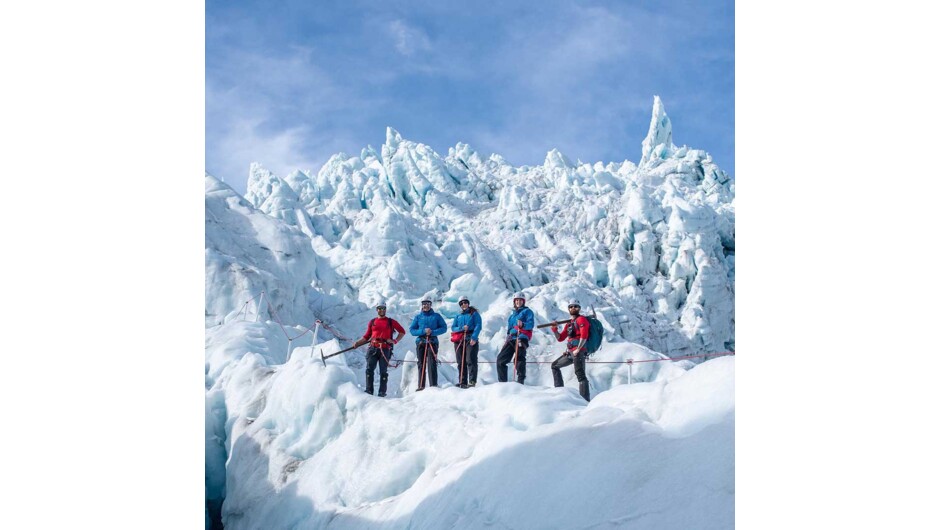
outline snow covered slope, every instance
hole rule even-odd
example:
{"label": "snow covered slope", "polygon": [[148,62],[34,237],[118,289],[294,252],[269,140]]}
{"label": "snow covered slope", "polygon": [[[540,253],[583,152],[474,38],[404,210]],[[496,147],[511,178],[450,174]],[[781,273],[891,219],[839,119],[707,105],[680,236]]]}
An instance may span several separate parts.
{"label": "snow covered slope", "polygon": [[[494,358],[502,343],[513,291],[524,291],[539,323],[565,317],[569,298],[595,309],[606,330],[605,344],[593,358],[598,361],[653,360],[734,348],[734,181],[702,151],[674,145],[671,122],[657,97],[639,163],[575,163],[554,149],[540,166],[515,167],[498,155],[485,156],[460,143],[444,156],[389,129],[379,152],[368,146],[358,156],[334,155],[316,175],[298,170],[282,179],[254,163],[244,198],[216,178],[206,174],[206,466],[207,519],[222,517],[229,528],[348,527],[472,527],[490,525],[524,528],[600,526],[681,527],[697,516],[695,527],[728,527],[733,511],[733,358],[635,364],[590,364],[587,372],[595,400],[587,407],[572,390],[552,389],[548,364],[530,364],[525,387],[495,384]],[[416,370],[409,362],[390,372],[388,400],[362,395],[364,348],[330,360],[328,368],[319,367],[319,352],[338,351],[363,332],[377,301],[386,301],[389,315],[408,327],[422,297],[430,296],[449,324],[463,294],[482,312],[480,387],[464,391],[450,387],[458,376],[452,365],[441,365],[441,389],[415,394]],[[529,361],[550,361],[559,355],[559,344],[547,333],[535,331]],[[659,496],[676,493],[689,496],[683,509],[666,508]],[[395,350],[396,359],[415,360],[414,343],[406,339]],[[325,322],[315,341],[306,330],[317,318]],[[453,360],[452,347],[445,343],[442,359]],[[570,368],[564,372],[571,388],[575,379]]]}
{"label": "snow covered slope", "polygon": [[734,464],[734,357],[715,358],[686,371],[665,362],[654,382],[616,385],[586,404],[571,386],[559,389],[496,383],[464,391],[450,385],[396,399],[380,399],[362,393],[355,374],[340,357],[330,360],[325,368],[309,347],[296,348],[289,362],[267,350],[265,338],[277,339],[279,328],[259,323],[242,323],[227,331],[217,330],[208,336],[208,350],[215,361],[237,350],[216,378],[207,396],[207,499],[225,499],[221,513],[226,529],[322,528],[571,528],[628,526],[632,528],[729,528],[733,526]]}

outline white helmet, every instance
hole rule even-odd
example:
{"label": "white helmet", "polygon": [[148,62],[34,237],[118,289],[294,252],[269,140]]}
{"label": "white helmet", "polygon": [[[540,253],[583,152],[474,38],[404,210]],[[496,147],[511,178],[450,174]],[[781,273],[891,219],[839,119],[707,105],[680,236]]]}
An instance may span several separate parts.
{"label": "white helmet", "polygon": [[522,299],[524,302],[526,299],[526,297],[524,293],[522,292],[518,292],[514,295],[513,299]]}
{"label": "white helmet", "polygon": [[579,309],[581,306],[580,302],[576,299],[573,299],[569,301],[568,305],[569,309],[571,306],[577,306]]}
{"label": "white helmet", "polygon": [[376,306],[376,309],[386,309],[386,304],[384,300],[379,302],[378,302]]}
{"label": "white helmet", "polygon": [[458,303],[467,302],[469,303],[469,299],[465,296],[461,296],[459,300],[458,299]]}

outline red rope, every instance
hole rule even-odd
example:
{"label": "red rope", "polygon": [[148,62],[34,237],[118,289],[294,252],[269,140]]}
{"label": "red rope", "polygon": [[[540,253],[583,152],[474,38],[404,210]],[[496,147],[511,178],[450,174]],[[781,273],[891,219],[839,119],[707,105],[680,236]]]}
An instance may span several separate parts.
{"label": "red rope", "polygon": [[[462,361],[460,362],[459,379],[459,384],[463,384],[464,368],[466,364],[466,349],[467,341],[461,339],[462,347]],[[456,362],[456,351],[455,354],[455,364]]]}
{"label": "red rope", "polygon": [[268,296],[265,300],[268,306],[269,310],[274,316],[280,327],[285,336],[290,340],[290,336],[287,332],[282,323],[276,311],[271,304]]}
{"label": "red rope", "polygon": [[[320,322],[321,326],[332,333],[336,337],[347,342],[351,340],[338,332],[324,322],[317,320],[311,326],[306,328],[305,331],[294,337],[290,337],[276,311],[270,301],[270,295],[265,300],[265,301],[271,314],[274,316],[286,338],[291,342],[303,336],[307,333],[312,331],[312,329],[317,322]],[[263,292],[244,303],[246,305],[259,296],[265,294],[265,291],[261,291]]]}
{"label": "red rope", "polygon": [[398,361],[393,364],[392,361],[395,361],[394,356],[391,360],[385,355],[384,350],[387,348],[384,346],[378,346],[379,351],[386,363],[387,367],[394,369],[398,368],[403,361]]}
{"label": "red rope", "polygon": [[711,353],[678,357],[665,359],[632,360],[624,361],[586,361],[587,363],[602,364],[624,363],[631,364],[649,362],[675,361],[693,358],[714,356],[735,355],[735,352],[718,352],[716,353]]}
{"label": "red rope", "polygon": [[[673,358],[661,359],[636,360],[616,361],[584,361],[588,364],[631,364],[649,362],[656,362],[675,361],[699,357],[705,357],[731,355],[735,355],[735,352],[720,352],[713,353],[685,356]],[[555,361],[526,361],[526,364],[550,364]],[[416,363],[416,360],[400,360],[399,363]],[[495,364],[495,361],[479,361],[478,364]],[[457,361],[439,361],[443,364],[457,364]]]}
{"label": "red rope", "polygon": [[245,311],[245,316],[247,319],[247,308],[248,304],[254,300],[259,296],[260,296],[260,292],[259,294],[252,297],[242,304],[242,307],[236,315],[236,319],[240,318],[243,311],[244,313]]}
{"label": "red rope", "polygon": [[[585,361],[586,364],[632,364],[650,362],[676,361],[681,360],[702,357],[732,355],[736,353],[732,351],[683,356],[674,358],[660,359],[635,360],[631,359],[624,361]],[[264,299],[271,313],[273,314],[281,329],[290,342],[299,338],[311,331],[313,326],[307,327],[305,331],[293,338],[288,334],[277,313],[270,301],[270,296]],[[314,325],[318,322],[326,329],[342,340],[350,341],[350,339],[344,337],[324,322],[317,320]],[[526,361],[525,364],[550,364],[555,361]],[[438,363],[449,364],[458,364],[455,358],[454,362],[437,360],[438,356],[434,355]],[[496,361],[479,361],[478,364],[496,364]],[[514,380],[516,377],[516,358],[517,352],[514,356]],[[246,307],[249,302],[266,292],[262,291],[263,292],[245,302]],[[409,362],[416,362],[418,361],[400,360],[398,364]],[[426,342],[425,353],[425,358],[427,354],[427,344]],[[516,348],[518,348],[518,338],[517,340]]]}
{"label": "red rope", "polygon": [[347,341],[351,341],[353,339],[348,339],[350,338],[344,336],[337,331],[335,330],[326,323],[321,321],[321,325],[326,329],[331,332],[334,336],[341,340]]}
{"label": "red rope", "polygon": [[428,371],[427,358],[427,352],[429,341],[426,341],[424,351],[424,361],[419,380],[419,388],[422,389],[425,387],[424,382],[425,373]]}
{"label": "red rope", "polygon": [[320,322],[322,324],[321,320],[316,320],[312,326],[306,328],[306,330],[300,334],[292,338],[289,337],[289,341],[292,341],[297,339],[305,335],[306,333],[311,332],[316,323]]}

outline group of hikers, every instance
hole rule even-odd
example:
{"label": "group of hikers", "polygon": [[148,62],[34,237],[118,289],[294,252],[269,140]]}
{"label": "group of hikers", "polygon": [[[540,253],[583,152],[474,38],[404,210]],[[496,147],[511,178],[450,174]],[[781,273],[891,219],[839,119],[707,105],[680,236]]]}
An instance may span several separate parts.
{"label": "group of hikers", "polygon": [[[370,320],[364,334],[352,347],[357,347],[368,343],[365,393],[374,394],[374,373],[377,365],[380,373],[378,396],[384,397],[387,391],[388,371],[393,349],[405,334],[404,328],[394,319],[387,316],[385,302],[380,302],[376,307],[378,317]],[[585,372],[585,359],[588,355],[587,346],[591,325],[588,319],[580,314],[581,306],[576,299],[567,304],[571,318],[559,332],[559,322],[552,322],[551,329],[557,341],[567,342],[565,352],[551,364],[555,388],[565,386],[560,369],[573,364],[581,397],[590,402],[589,384]],[[526,376],[526,352],[535,327],[534,313],[527,306],[524,293],[516,293],[513,300],[513,308],[507,320],[506,341],[495,359],[498,382],[508,382],[508,363],[514,363],[516,382],[523,384]],[[439,336],[447,332],[447,325],[443,317],[432,309],[432,300],[426,298],[421,301],[421,310],[413,319],[408,332],[415,337],[418,371],[418,391],[438,384]],[[479,335],[482,328],[482,318],[464,295],[459,301],[460,311],[454,318],[450,328],[458,369],[460,389],[476,386],[478,371]]]}

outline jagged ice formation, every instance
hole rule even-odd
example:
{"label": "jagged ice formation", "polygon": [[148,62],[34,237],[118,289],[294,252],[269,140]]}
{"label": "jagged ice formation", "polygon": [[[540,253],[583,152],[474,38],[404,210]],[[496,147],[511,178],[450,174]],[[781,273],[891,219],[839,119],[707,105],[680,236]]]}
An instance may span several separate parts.
{"label": "jagged ice formation", "polygon": [[[325,370],[319,364],[319,350],[335,351],[362,334],[378,300],[386,300],[389,315],[407,327],[423,296],[431,296],[449,324],[463,294],[483,313],[480,361],[492,361],[502,342],[513,291],[524,291],[539,323],[566,317],[567,300],[577,297],[585,309],[593,306],[606,329],[605,344],[594,358],[607,361],[646,360],[734,349],[734,181],[704,151],[673,145],[672,124],[657,96],[640,162],[575,163],[554,149],[541,165],[516,167],[497,154],[486,157],[461,142],[443,156],[389,128],[380,152],[368,146],[356,156],[336,154],[315,174],[298,170],[282,178],[253,163],[244,197],[213,176],[206,175],[206,474],[207,528],[221,518],[229,528],[398,526],[409,519],[427,527],[468,524],[545,525],[502,510],[491,497],[475,498],[465,489],[483,481],[482,470],[506,468],[509,439],[525,445],[546,437],[573,443],[584,428],[613,448],[626,436],[652,454],[674,442],[647,440],[638,425],[650,425],[667,439],[696,440],[681,454],[713,459],[706,467],[614,466],[595,478],[638,493],[636,499],[611,508],[606,504],[589,507],[599,523],[630,515],[635,527],[688,526],[693,509],[709,513],[716,529],[729,522],[728,489],[733,497],[733,457],[726,452],[733,434],[733,399],[729,397],[695,416],[682,412],[689,403],[711,402],[716,394],[733,396],[733,359],[702,372],[693,361],[636,365],[630,375],[624,364],[595,364],[587,371],[595,401],[586,409],[572,389],[549,390],[552,375],[546,365],[530,366],[525,388],[487,388],[496,379],[492,365],[480,365],[481,388],[458,395],[455,388],[414,394],[416,371],[409,363],[390,373],[389,396],[402,398],[375,403],[362,396],[364,350],[333,359]],[[705,504],[660,510],[632,502],[655,499],[689,473],[715,487]],[[442,421],[462,436],[457,459],[424,447],[455,442],[425,430]],[[559,346],[547,333],[535,332],[529,359],[552,360]],[[467,500],[428,508],[428,495],[457,488]],[[297,336],[318,318],[327,324],[314,344],[309,333],[290,345],[280,326]],[[619,472],[653,477],[652,485],[620,483]],[[415,353],[410,337],[396,348],[396,358],[414,360]],[[441,365],[441,383],[446,387],[457,378],[453,366]],[[363,450],[402,446],[377,461]],[[340,484],[323,483],[323,469],[343,478]],[[529,485],[534,490],[549,477],[536,474]],[[443,357],[450,361],[452,352],[444,336]],[[665,388],[686,388],[667,400]],[[357,477],[380,469],[383,477]],[[624,409],[614,415],[604,403]],[[508,420],[499,410],[517,410]],[[589,427],[608,423],[612,431]]]}

